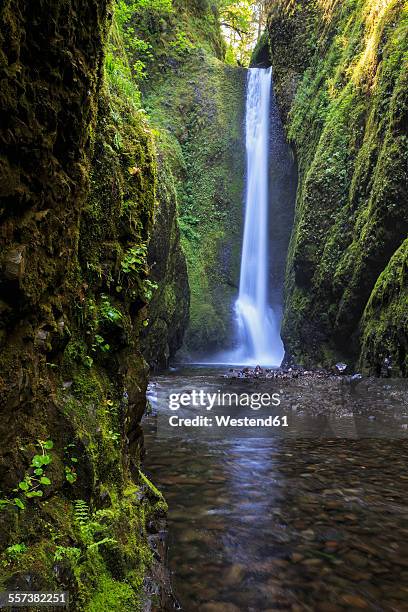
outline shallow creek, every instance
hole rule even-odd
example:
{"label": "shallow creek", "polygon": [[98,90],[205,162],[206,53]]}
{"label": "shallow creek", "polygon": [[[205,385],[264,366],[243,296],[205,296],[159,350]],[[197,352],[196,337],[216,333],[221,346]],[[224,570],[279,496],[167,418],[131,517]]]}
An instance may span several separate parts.
{"label": "shallow creek", "polygon": [[[184,611],[218,612],[282,610],[329,612],[339,610],[408,610],[408,387],[405,381],[351,381],[339,379],[247,380],[224,378],[226,370],[190,368],[170,372],[154,378],[150,386],[151,413],[144,421],[146,452],[144,470],[162,490],[169,505],[169,559],[175,593]],[[169,395],[193,390],[245,393],[280,393],[280,408],[269,408],[269,414],[287,416],[288,427],[169,427],[169,416],[209,415],[205,408],[187,406],[175,411],[169,410]],[[248,408],[239,408],[239,415],[262,416]],[[211,416],[224,411],[214,405]],[[226,411],[235,417],[234,407]]]}

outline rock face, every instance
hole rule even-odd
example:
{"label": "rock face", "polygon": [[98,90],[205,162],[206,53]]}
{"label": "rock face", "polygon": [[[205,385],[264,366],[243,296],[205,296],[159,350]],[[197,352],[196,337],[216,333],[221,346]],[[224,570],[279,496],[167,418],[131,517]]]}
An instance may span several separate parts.
{"label": "rock face", "polygon": [[140,335],[150,298],[147,258],[148,241],[153,224],[157,184],[157,164],[150,129],[139,111],[126,76],[110,67],[103,79],[103,63],[111,16],[108,1],[43,0],[33,3],[17,0],[6,0],[0,8],[1,237],[0,314],[1,369],[0,434],[1,530],[0,534],[1,589],[69,590],[73,610],[133,609],[145,599],[143,584],[160,599],[154,558],[158,558],[148,543],[163,527],[164,499],[138,469],[142,440],[139,422],[145,408],[147,365],[140,352]]}
{"label": "rock face", "polygon": [[161,96],[171,100],[169,115],[176,128],[178,145],[181,156],[177,162],[178,166],[173,169],[179,204],[179,222],[181,234],[181,241],[186,258],[191,295],[189,324],[185,337],[184,348],[188,355],[204,355],[228,346],[232,336],[233,304],[238,289],[242,234],[244,175],[244,127],[245,71],[238,68],[231,68],[197,50],[189,56],[178,72],[157,86]]}
{"label": "rock face", "polygon": [[162,156],[159,161],[157,200],[157,209],[148,252],[148,260],[150,271],[150,280],[158,286],[152,288],[152,298],[148,308],[148,323],[144,330],[142,341],[144,356],[152,369],[162,369],[168,367],[170,358],[174,356],[183,343],[184,333],[187,327],[189,318],[189,303],[190,293],[185,256],[180,245],[180,235],[177,218],[177,196],[171,171]]}
{"label": "rock face", "polygon": [[378,374],[383,358],[392,360],[392,374],[404,376],[408,374],[406,299],[406,239],[408,226],[407,199],[407,72],[405,62],[407,42],[405,29],[403,1],[377,3],[361,0],[355,3],[277,0],[272,6],[268,24],[269,47],[273,65],[276,90],[289,137],[296,150],[299,167],[299,182],[295,221],[289,252],[286,280],[286,300],[283,333],[287,354],[300,364],[325,366],[341,361],[360,365],[366,371]]}
{"label": "rock face", "polygon": [[[151,44],[153,57],[147,64],[147,78],[143,88],[144,102],[152,124],[158,130],[157,148],[167,164],[160,169],[168,178],[160,181],[159,195],[165,191],[164,199],[176,197],[182,248],[186,258],[190,295],[189,322],[183,347],[185,355],[204,354],[226,346],[231,337],[233,299],[238,292],[245,164],[244,129],[244,114],[246,71],[242,68],[227,66],[223,63],[224,44],[216,14],[208,3],[177,0],[173,3],[178,13],[164,16],[156,31],[149,25],[136,20],[133,25],[138,35]],[[167,273],[176,280],[165,288],[160,284],[152,303],[145,354],[149,361],[166,329],[173,329],[173,336],[168,338],[169,351],[177,345],[187,303],[179,297],[185,292],[185,272],[182,265],[174,263],[175,275],[169,269]],[[168,248],[159,236],[153,243],[154,254],[151,259],[157,261],[158,248]],[[176,307],[178,311],[178,324],[171,314]]]}
{"label": "rock face", "polygon": [[408,372],[407,365],[408,337],[408,240],[405,240],[401,246],[393,256],[385,269],[381,274],[373,290],[365,310],[361,324],[362,338],[361,365],[369,364],[372,371],[377,375],[395,372],[406,376]]}

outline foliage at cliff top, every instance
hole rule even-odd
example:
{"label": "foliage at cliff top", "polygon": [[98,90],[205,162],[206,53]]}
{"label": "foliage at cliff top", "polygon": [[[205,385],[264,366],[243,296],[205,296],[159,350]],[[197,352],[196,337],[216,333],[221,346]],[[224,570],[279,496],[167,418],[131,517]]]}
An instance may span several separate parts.
{"label": "foliage at cliff top", "polygon": [[232,65],[248,65],[252,49],[265,26],[266,9],[265,0],[189,0],[117,0],[115,7],[116,20],[124,36],[125,46],[135,59],[131,67],[134,78],[139,81],[144,81],[148,72],[160,69],[162,62],[170,57],[179,55],[199,47]]}

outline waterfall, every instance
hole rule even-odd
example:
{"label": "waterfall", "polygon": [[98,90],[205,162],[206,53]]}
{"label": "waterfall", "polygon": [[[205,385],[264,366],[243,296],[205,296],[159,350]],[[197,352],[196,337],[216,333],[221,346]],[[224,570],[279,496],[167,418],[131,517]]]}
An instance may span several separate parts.
{"label": "waterfall", "polygon": [[252,68],[248,70],[246,108],[246,156],[247,162],[244,230],[240,273],[239,292],[235,305],[235,337],[230,340],[233,349],[220,352],[195,363],[212,364],[279,366],[285,354],[280,334],[283,284],[286,256],[293,217],[297,177],[293,157],[286,141],[273,89],[272,69]]}
{"label": "waterfall", "polygon": [[272,80],[272,69],[253,68],[248,70],[248,85],[246,107],[246,137],[247,179],[244,232],[240,276],[239,295],[235,305],[238,331],[238,346],[236,352],[236,361],[243,364],[247,363],[265,365],[280,365],[284,351],[279,331],[280,317],[269,304],[269,254],[268,250],[269,206],[269,159],[270,103]]}

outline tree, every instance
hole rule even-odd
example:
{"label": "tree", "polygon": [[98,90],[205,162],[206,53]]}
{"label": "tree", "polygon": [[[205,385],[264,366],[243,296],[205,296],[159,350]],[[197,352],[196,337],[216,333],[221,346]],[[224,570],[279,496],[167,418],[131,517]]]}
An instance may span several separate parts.
{"label": "tree", "polygon": [[263,31],[266,25],[267,9],[270,0],[236,0],[231,2],[231,0],[219,0],[218,7],[220,17],[220,21],[228,46],[228,58],[232,55],[239,64],[248,65],[252,50]]}

